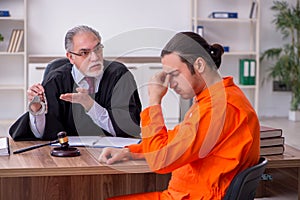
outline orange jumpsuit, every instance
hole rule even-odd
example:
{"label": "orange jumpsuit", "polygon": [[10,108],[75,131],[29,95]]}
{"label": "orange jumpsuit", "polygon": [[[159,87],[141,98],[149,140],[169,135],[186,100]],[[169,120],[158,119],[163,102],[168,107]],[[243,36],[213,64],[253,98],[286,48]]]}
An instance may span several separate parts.
{"label": "orange jumpsuit", "polygon": [[141,157],[139,153],[143,154],[152,170],[158,173],[168,173],[172,172],[172,177],[166,190],[161,192],[155,192],[127,195],[118,197],[108,198],[111,200],[115,199],[124,200],[134,199],[139,200],[147,199],[178,200],[188,199],[195,200],[213,200],[222,199],[231,181],[236,174],[247,168],[256,164],[259,159],[260,139],[259,122],[256,113],[243,93],[233,82],[232,77],[225,77],[223,81],[212,86],[206,89],[196,96],[194,103],[186,114],[184,120],[172,130],[167,131],[164,122],[161,106],[157,105],[148,107],[141,113],[142,125],[142,143],[128,146],[134,157]]}

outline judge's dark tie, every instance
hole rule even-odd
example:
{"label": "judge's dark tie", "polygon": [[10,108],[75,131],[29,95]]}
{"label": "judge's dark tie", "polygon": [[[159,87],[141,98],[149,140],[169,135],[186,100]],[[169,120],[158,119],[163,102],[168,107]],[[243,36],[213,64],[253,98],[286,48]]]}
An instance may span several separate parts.
{"label": "judge's dark tie", "polygon": [[85,79],[87,82],[89,86],[88,91],[89,94],[94,94],[95,92],[95,86],[94,81],[95,83],[95,78],[93,77],[85,77]]}

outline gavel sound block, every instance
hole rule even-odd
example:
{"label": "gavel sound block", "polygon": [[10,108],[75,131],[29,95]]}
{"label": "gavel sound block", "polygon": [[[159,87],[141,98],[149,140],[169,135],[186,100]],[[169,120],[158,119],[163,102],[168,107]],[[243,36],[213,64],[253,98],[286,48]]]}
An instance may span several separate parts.
{"label": "gavel sound block", "polygon": [[51,153],[52,156],[63,157],[71,157],[78,156],[80,155],[80,151],[77,148],[73,147],[69,147],[68,138],[66,132],[62,132],[64,131],[57,133],[58,139],[58,140],[61,145],[60,147],[53,148],[50,153]]}

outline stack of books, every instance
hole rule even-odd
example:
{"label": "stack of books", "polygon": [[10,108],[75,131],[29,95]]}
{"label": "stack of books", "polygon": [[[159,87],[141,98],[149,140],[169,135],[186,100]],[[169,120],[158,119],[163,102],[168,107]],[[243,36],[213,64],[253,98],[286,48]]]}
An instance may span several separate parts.
{"label": "stack of books", "polygon": [[261,126],[260,129],[260,154],[261,156],[274,155],[278,155],[283,154],[284,150],[284,138],[282,135],[282,129],[265,126]]}
{"label": "stack of books", "polygon": [[20,50],[24,35],[24,30],[22,29],[14,29],[12,32],[10,39],[9,46],[8,44],[7,52],[19,52]]}

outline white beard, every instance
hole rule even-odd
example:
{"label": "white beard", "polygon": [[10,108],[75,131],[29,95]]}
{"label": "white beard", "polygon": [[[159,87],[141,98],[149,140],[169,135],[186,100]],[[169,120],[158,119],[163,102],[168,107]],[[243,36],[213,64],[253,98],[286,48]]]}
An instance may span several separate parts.
{"label": "white beard", "polygon": [[[85,73],[85,75],[91,77],[95,77],[101,75],[103,72],[104,67],[103,62],[98,62],[100,63],[94,63],[90,66],[88,68]],[[90,70],[91,67],[95,65],[95,64],[100,65],[100,69],[98,70]]]}

